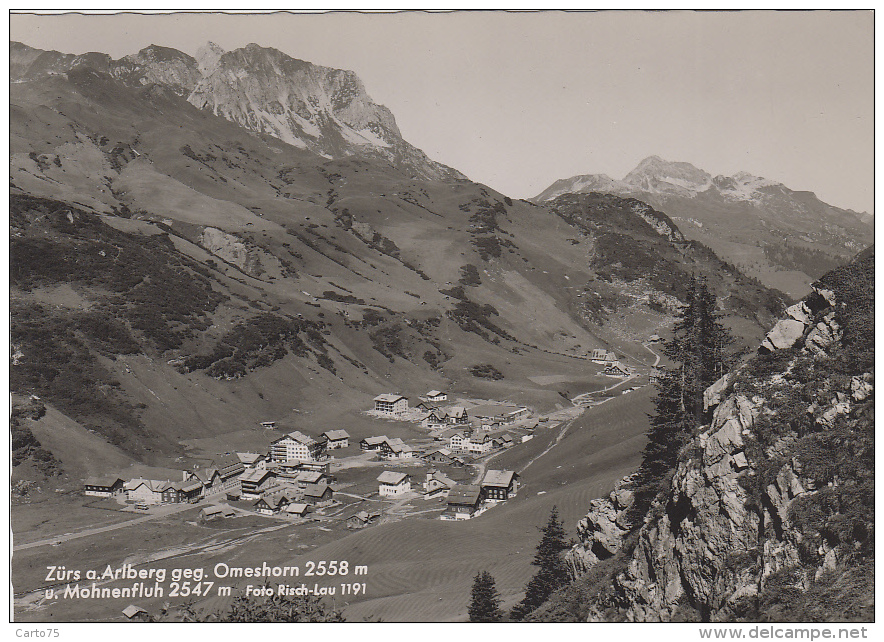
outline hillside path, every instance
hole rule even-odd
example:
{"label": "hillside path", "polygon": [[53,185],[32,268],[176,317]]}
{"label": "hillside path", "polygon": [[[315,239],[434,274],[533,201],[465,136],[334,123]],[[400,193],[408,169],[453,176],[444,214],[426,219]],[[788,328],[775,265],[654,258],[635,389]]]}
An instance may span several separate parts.
{"label": "hillside path", "polygon": [[13,551],[24,550],[68,541],[120,529],[125,528],[194,508],[197,504],[184,503],[177,505],[172,505],[169,509],[165,510],[161,513],[152,514],[141,516],[131,520],[105,526],[68,533],[50,538],[13,546]]}

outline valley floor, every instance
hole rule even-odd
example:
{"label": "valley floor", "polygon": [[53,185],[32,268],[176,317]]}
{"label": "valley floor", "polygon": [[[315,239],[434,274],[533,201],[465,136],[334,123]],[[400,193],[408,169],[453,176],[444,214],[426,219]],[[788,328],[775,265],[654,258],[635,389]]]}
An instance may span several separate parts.
{"label": "valley floor", "polygon": [[[143,568],[203,568],[209,575],[217,563],[233,566],[296,565],[303,571],[312,562],[347,561],[352,569],[367,566],[364,576],[299,578],[309,585],[338,588],[333,600],[349,621],[455,621],[465,619],[471,580],[480,569],[493,573],[505,607],[517,602],[534,569],[530,565],[542,525],[555,504],[568,530],[585,514],[589,501],[608,492],[615,481],[637,467],[643,447],[652,390],[649,385],[632,391],[628,380],[598,398],[599,405],[564,409],[534,439],[497,454],[462,473],[466,479],[490,467],[521,471],[523,486],[516,497],[469,521],[448,522],[437,519],[445,503],[414,498],[383,500],[367,491],[379,470],[376,466],[360,466],[340,471],[346,482],[338,494],[343,504],[300,522],[252,514],[250,502],[231,502],[240,515],[220,522],[199,522],[199,505],[148,516],[124,515],[107,506],[85,506],[84,498],[57,496],[14,509],[15,547],[12,564],[15,587],[14,613],[16,621],[117,621],[130,601],[155,613],[164,602],[187,602],[168,595],[142,600],[46,598],[45,587],[65,582],[46,582],[47,566],[101,570],[127,563]],[[383,523],[354,532],[346,529],[346,517],[361,508],[384,511]],[[219,609],[231,598],[214,596],[196,598],[200,608]],[[366,595],[342,595],[341,581],[365,583]],[[244,589],[248,580],[215,582]],[[95,513],[91,526],[84,523],[82,512]],[[132,582],[102,583],[102,586],[127,586]],[[60,520],[47,519],[48,514],[61,516]]]}

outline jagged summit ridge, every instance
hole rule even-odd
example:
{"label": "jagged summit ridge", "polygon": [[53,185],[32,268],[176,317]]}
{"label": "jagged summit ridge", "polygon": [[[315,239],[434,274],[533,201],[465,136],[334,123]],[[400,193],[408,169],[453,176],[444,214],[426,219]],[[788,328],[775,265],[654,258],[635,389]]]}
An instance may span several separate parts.
{"label": "jagged summit ridge", "polygon": [[717,192],[724,199],[734,201],[758,200],[763,197],[762,188],[783,186],[776,182],[742,171],[730,176],[719,175],[714,176],[690,163],[669,161],[655,154],[644,159],[621,180],[613,179],[605,174],[580,175],[557,181],[532,200],[539,202],[548,201],[564,193],[573,192],[603,191],[623,195],[654,194],[686,197],[691,198],[710,190]]}
{"label": "jagged summit ridge", "polygon": [[242,48],[226,52],[217,44],[209,42],[198,50],[196,58],[171,48],[153,45],[117,60],[103,53],[76,55],[40,50],[13,41],[10,45],[10,71],[13,82],[40,80],[53,75],[65,74],[79,67],[88,67],[129,84],[140,85],[159,84],[170,88],[199,109],[204,109],[257,133],[270,135],[292,145],[331,158],[341,158],[357,154],[378,156],[412,173],[416,178],[435,179],[466,178],[459,172],[431,160],[421,151],[404,140],[389,109],[373,101],[358,76],[352,71],[329,68],[294,58],[276,49],[263,47],[253,43]]}

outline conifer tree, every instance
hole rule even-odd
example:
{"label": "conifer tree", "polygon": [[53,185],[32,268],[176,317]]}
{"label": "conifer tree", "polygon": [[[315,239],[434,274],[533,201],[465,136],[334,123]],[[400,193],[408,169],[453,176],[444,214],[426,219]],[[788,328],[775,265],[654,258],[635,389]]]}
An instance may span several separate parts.
{"label": "conifer tree", "polygon": [[502,617],[499,607],[500,600],[493,578],[489,572],[484,571],[477,573],[474,579],[468,612],[470,622],[499,622]]}
{"label": "conifer tree", "polygon": [[522,601],[513,608],[511,612],[513,619],[520,620],[544,603],[554,591],[568,584],[570,580],[570,571],[561,553],[570,547],[570,543],[566,539],[563,525],[558,516],[557,507],[553,506],[547,525],[542,530],[543,534],[540,542],[537,547],[535,557],[532,564],[540,568],[526,586],[525,596]]}
{"label": "conifer tree", "polygon": [[692,278],[687,293],[686,302],[673,329],[673,337],[664,344],[664,354],[672,363],[671,367],[662,369],[657,384],[657,394],[642,465],[635,486],[638,501],[635,508],[639,511],[645,509],[656,493],[667,483],[669,475],[676,465],[679,451],[690,437],[694,429],[704,423],[703,392],[724,374],[729,366],[727,348],[733,340],[718,316],[716,298],[709,291],[705,281]]}

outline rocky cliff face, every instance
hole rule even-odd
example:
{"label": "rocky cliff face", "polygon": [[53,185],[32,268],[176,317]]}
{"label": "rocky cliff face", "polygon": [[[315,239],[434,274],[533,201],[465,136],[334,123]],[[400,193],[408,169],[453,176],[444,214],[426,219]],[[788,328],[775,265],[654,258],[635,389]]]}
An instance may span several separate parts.
{"label": "rocky cliff face", "polygon": [[[750,617],[747,605],[759,603],[771,578],[788,572],[788,589],[799,592],[849,559],[853,560],[864,546],[862,515],[849,515],[851,501],[862,505],[865,479],[873,470],[860,469],[852,478],[839,478],[833,444],[845,457],[868,458],[870,454],[856,444],[874,436],[855,438],[858,422],[872,410],[873,376],[871,362],[857,351],[870,314],[872,294],[858,294],[873,285],[873,253],[848,266],[855,276],[823,278],[808,298],[788,310],[789,318],[778,323],[762,344],[757,358],[708,388],[704,400],[712,418],[683,452],[668,493],[658,496],[643,523],[625,569],[615,577],[613,597],[593,607],[589,619],[608,619],[612,610],[631,621],[667,621],[682,617],[686,608],[705,620],[724,621]],[[631,503],[627,477],[608,498],[593,501],[590,512],[578,525],[579,542],[568,555],[577,576],[620,550],[630,529],[625,514]],[[852,520],[851,530],[834,535],[831,524]],[[854,496],[845,503],[832,497]],[[814,505],[826,506],[815,513]]]}
{"label": "rocky cliff face", "polygon": [[12,80],[20,82],[37,80],[87,67],[136,86],[155,84],[169,88],[198,108],[208,110],[251,131],[270,135],[292,145],[331,158],[364,155],[379,157],[409,171],[421,179],[461,179],[465,177],[455,170],[430,160],[424,153],[403,139],[390,110],[371,99],[355,72],[324,67],[293,58],[277,50],[252,44],[228,53],[212,42],[198,49],[196,58],[174,49],[152,45],[134,54],[115,60],[103,53],[76,55],[39,50],[14,42],[10,46],[10,71]]}

